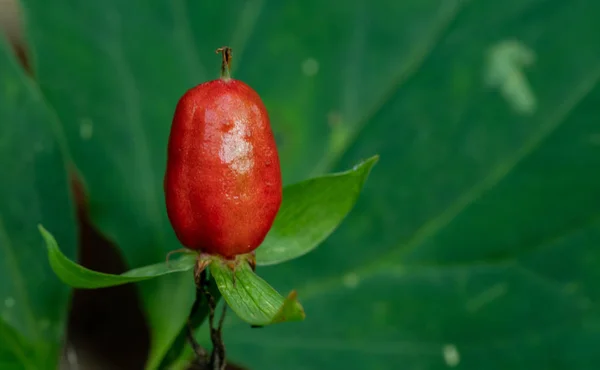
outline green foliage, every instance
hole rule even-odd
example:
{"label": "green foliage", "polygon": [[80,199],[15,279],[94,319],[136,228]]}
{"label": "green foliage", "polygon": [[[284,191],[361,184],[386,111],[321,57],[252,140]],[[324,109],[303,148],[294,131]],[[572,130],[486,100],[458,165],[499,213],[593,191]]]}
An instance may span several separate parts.
{"label": "green foliage", "polygon": [[[167,136],[174,105],[184,90],[218,75],[217,46],[230,45],[234,51],[234,76],[253,86],[265,100],[278,141],[286,184],[348,167],[379,152],[381,158],[350,215],[319,249],[287,263],[257,271],[280,292],[296,289],[308,316],[304,322],[252,330],[242,320],[228,320],[225,332],[229,358],[257,369],[347,368],[352,369],[444,369],[454,366],[472,369],[598,369],[600,263],[598,210],[600,206],[600,142],[597,122],[600,72],[600,3],[587,0],[504,0],[317,1],[287,2],[262,0],[218,2],[190,1],[53,1],[23,0],[36,77],[47,101],[60,119],[73,160],[83,176],[90,198],[90,211],[94,224],[120,247],[131,269],[159,262],[177,245],[164,211],[161,188]],[[62,326],[67,295],[62,284],[51,276],[36,225],[40,222],[54,234],[67,257],[73,258],[75,233],[62,161],[51,128],[55,122],[35,88],[3,53],[0,57],[0,148],[2,160],[0,247],[16,253],[15,265],[1,254],[0,263],[8,264],[27,285],[22,291],[35,318],[50,317],[53,325]],[[154,336],[148,368],[156,368],[181,329],[193,298],[191,277],[182,272],[144,282],[140,287]],[[59,335],[55,330],[45,349],[24,324],[26,310],[11,322],[0,309],[2,342],[24,343],[22,354],[0,347],[0,364],[19,358],[38,360],[57,349]],[[2,279],[1,298],[12,297],[18,279]],[[34,135],[53,151],[36,153]],[[29,287],[49,287],[35,296]],[[54,306],[46,305],[52,291]]]}
{"label": "green foliage", "polygon": [[[378,158],[374,157],[345,172],[316,178],[286,187],[280,214],[269,233],[268,241],[259,247],[258,260],[264,264],[276,264],[296,258],[311,251],[328,235],[335,229],[351,209],[357,198],[371,169]],[[210,269],[214,276],[221,294],[240,317],[251,324],[262,326],[277,322],[302,320],[304,316],[301,306],[293,299],[284,299],[271,287],[245,266],[234,273],[218,260],[211,262]],[[50,266],[63,282],[73,287],[90,289],[107,287],[148,280],[175,273],[190,271],[194,266],[198,258],[206,258],[187,250],[182,258],[175,261],[167,261],[136,268],[119,275],[96,272],[86,268],[72,261],[62,253],[55,239],[43,226],[39,226],[40,231],[46,242]],[[234,284],[234,280],[238,281],[243,292]],[[148,310],[157,309],[151,305]],[[264,253],[259,252],[266,248]]]}
{"label": "green foliage", "polygon": [[224,262],[217,260],[210,264],[210,273],[214,278],[221,293],[226,302],[241,319],[252,325],[261,326],[288,321],[302,321],[306,316],[301,306],[297,301],[294,294],[289,295],[288,298],[283,298],[267,283],[256,275],[247,263],[242,263],[234,270]]}
{"label": "green foliage", "polygon": [[56,368],[62,341],[69,300],[69,289],[53,275],[44,253],[44,242],[36,228],[38,223],[43,223],[52,228],[63,245],[65,254],[71,257],[75,255],[76,239],[76,228],[73,205],[69,193],[69,186],[56,119],[45,105],[40,92],[30,79],[22,72],[5,41],[0,34],[0,368],[36,370]]}
{"label": "green foliage", "polygon": [[[215,259],[209,264],[211,275],[216,281],[217,287],[229,305],[240,318],[252,325],[262,326],[287,321],[294,321],[303,320],[305,316],[303,309],[294,297],[283,298],[266,282],[257,276],[251,269],[247,263],[240,263],[238,267],[234,269],[223,261]],[[197,256],[189,254],[176,261],[151,265],[134,269],[120,275],[101,273],[87,269],[68,259],[60,250],[53,236],[42,227],[39,228],[47,243],[50,264],[57,275],[65,283],[73,287],[90,289],[114,286],[156,278],[169,274],[182,272],[191,270],[195,265]]]}
{"label": "green foliage", "polygon": [[352,208],[356,202],[369,173],[378,158],[374,157],[357,165],[351,170],[308,180],[284,188],[283,201],[272,228],[264,241],[256,252],[256,261],[258,265],[269,265],[281,263],[301,256],[309,252],[325,239],[340,223]]}
{"label": "green foliage", "polygon": [[62,281],[72,287],[90,289],[107,287],[142,281],[163,276],[168,274],[189,271],[194,267],[196,260],[195,255],[188,254],[178,260],[154,264],[130,270],[122,274],[118,275],[97,272],[86,268],[74,262],[66,257],[60,250],[53,236],[40,225],[40,231],[46,242],[49,262],[53,270]]}

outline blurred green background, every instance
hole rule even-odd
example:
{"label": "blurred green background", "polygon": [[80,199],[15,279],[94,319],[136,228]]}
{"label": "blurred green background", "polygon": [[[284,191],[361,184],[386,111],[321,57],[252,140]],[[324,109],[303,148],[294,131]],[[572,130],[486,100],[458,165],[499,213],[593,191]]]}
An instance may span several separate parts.
{"label": "blurred green background", "polygon": [[[115,262],[97,263],[115,252],[107,243],[95,243],[89,235],[98,233],[114,244],[129,268],[162,261],[168,251],[180,248],[166,218],[162,189],[168,132],[175,104],[185,90],[219,75],[220,59],[213,51],[224,44],[233,47],[233,75],[257,89],[268,108],[278,144],[286,184],[331,171],[343,170],[374,154],[381,154],[355,209],[337,231],[319,249],[288,264],[258,269],[258,273],[283,293],[296,288],[308,315],[305,321],[252,330],[231,315],[224,330],[230,360],[251,369],[600,369],[600,44],[600,2],[593,0],[311,0],[297,1],[245,0],[223,2],[194,0],[21,0],[23,26],[21,43],[29,69],[22,68],[5,38],[0,43],[0,369],[54,369],[61,357],[65,369],[128,369],[157,367],[182,326],[194,296],[189,275],[175,275],[137,286],[147,326],[134,324],[141,313],[125,304],[134,290],[113,295],[101,291],[87,300],[107,307],[95,327],[112,347],[89,345],[91,336],[77,332],[78,320],[91,305],[73,305],[69,338],[65,340],[71,294],[51,273],[37,226],[40,222],[55,235],[65,254],[89,258],[84,264],[113,273]],[[69,185],[69,172],[76,171],[87,196],[77,198]],[[139,358],[135,365],[124,365],[122,358]]]}

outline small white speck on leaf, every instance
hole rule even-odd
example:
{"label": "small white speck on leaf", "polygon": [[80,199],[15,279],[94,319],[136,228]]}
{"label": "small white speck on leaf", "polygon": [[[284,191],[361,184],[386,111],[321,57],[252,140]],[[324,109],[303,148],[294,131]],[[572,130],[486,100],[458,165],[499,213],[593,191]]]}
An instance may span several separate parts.
{"label": "small white speck on leaf", "polygon": [[10,308],[14,307],[14,306],[16,302],[14,298],[12,297],[8,297],[4,300],[4,304],[6,308]]}
{"label": "small white speck on leaf", "polygon": [[313,58],[307,58],[307,59],[303,61],[301,67],[302,71],[305,76],[311,77],[317,74],[319,70],[319,64],[317,60]]}
{"label": "small white speck on leaf", "polygon": [[347,273],[343,278],[343,284],[348,288],[354,288],[358,286],[359,282],[359,276],[355,273]]}
{"label": "small white speck on leaf", "polygon": [[80,137],[84,140],[88,140],[92,138],[93,134],[93,122],[88,118],[84,118],[80,120],[80,125],[79,129],[80,133]]}
{"label": "small white speck on leaf", "polygon": [[443,357],[445,362],[448,367],[456,367],[460,362],[460,354],[456,346],[452,344],[447,344],[443,346],[442,351]]}

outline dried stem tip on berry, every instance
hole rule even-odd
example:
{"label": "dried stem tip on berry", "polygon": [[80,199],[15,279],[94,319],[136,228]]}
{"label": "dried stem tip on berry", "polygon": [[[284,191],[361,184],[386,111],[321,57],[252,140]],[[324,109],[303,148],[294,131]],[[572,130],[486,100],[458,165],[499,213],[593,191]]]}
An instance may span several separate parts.
{"label": "dried stem tip on berry", "polygon": [[231,79],[231,68],[232,50],[230,47],[224,46],[225,47],[218,48],[216,51],[217,54],[220,53],[222,54],[221,77],[222,79],[227,80]]}

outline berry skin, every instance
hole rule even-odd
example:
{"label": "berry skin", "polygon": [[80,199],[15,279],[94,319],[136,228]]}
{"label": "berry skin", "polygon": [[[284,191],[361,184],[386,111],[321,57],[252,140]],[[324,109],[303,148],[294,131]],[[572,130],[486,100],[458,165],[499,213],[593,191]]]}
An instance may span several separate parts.
{"label": "berry skin", "polygon": [[272,225],[282,200],[282,184],[279,158],[267,111],[258,94],[246,84],[227,77],[201,84],[187,91],[177,104],[172,124],[168,147],[168,155],[164,186],[168,216],[179,240],[187,248],[228,258],[252,252],[261,244]]}

